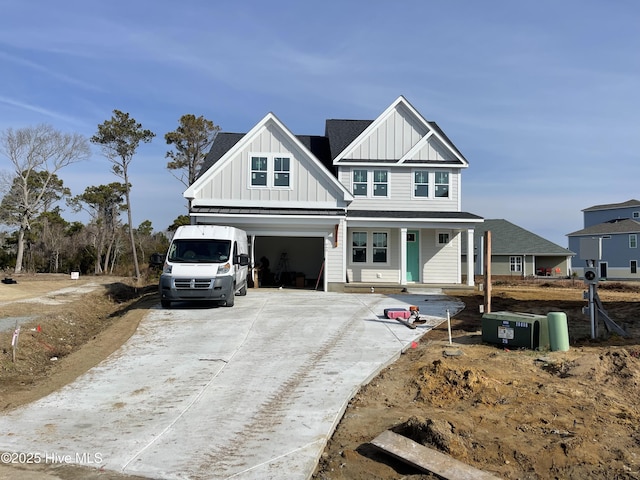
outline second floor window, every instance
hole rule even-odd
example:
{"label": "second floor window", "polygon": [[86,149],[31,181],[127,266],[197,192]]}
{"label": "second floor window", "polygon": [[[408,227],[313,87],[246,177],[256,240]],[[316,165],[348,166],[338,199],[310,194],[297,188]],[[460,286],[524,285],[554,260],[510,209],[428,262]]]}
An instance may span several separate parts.
{"label": "second floor window", "polygon": [[421,199],[429,199],[450,198],[450,194],[451,172],[438,169],[428,170],[416,169],[411,172],[412,178],[412,198]]}
{"label": "second floor window", "polygon": [[367,170],[357,169],[353,171],[353,196],[367,196],[367,180],[368,174]]}
{"label": "second floor window", "polygon": [[352,172],[352,190],[354,196],[361,196],[365,197],[369,196],[378,197],[388,197],[388,180],[389,174],[388,170],[375,169],[370,171],[366,169],[354,169]]}
{"label": "second floor window", "polygon": [[629,248],[637,248],[637,234],[630,234],[629,237]]}
{"label": "second floor window", "polygon": [[388,189],[388,172],[385,170],[373,170],[373,195],[380,197],[386,197]]}
{"label": "second floor window", "polygon": [[251,186],[267,186],[267,157],[251,157]]}
{"label": "second floor window", "polygon": [[439,172],[438,170],[435,174],[435,197],[449,197],[449,172]]}
{"label": "second floor window", "polygon": [[274,186],[281,186],[288,187],[290,184],[290,159],[286,157],[274,157]]}
{"label": "second floor window", "polygon": [[250,184],[251,187],[273,187],[286,188],[291,186],[291,161],[290,157],[274,155],[254,155],[250,157],[250,165],[251,169]]}
{"label": "second floor window", "polygon": [[414,174],[414,197],[429,197],[429,172],[425,170],[418,170],[413,172]]}

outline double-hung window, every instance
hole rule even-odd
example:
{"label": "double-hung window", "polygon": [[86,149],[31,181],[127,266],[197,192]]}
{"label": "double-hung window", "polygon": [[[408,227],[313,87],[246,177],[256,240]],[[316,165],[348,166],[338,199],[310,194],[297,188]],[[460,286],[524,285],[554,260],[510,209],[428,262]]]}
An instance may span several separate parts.
{"label": "double-hung window", "polygon": [[414,190],[414,197],[429,198],[429,171],[425,170],[416,170],[413,172]]}
{"label": "double-hung window", "polygon": [[287,157],[274,157],[274,186],[283,187],[290,187],[290,159]]}
{"label": "double-hung window", "polygon": [[354,169],[352,172],[352,191],[354,196],[358,196],[367,197],[371,196],[376,197],[388,197],[389,185],[389,174],[388,170],[378,169],[369,170],[365,169]]}
{"label": "double-hung window", "polygon": [[367,196],[368,175],[368,171],[365,169],[354,169],[352,173],[353,177],[353,196]]}
{"label": "double-hung window", "polygon": [[352,242],[351,246],[352,252],[352,263],[388,263],[388,232],[377,232],[355,231],[351,233]]}
{"label": "double-hung window", "polygon": [[281,154],[269,155],[250,155],[250,187],[265,187],[288,188],[291,186],[291,161],[290,157],[279,155]]}
{"label": "double-hung window", "polygon": [[387,251],[388,247],[387,242],[387,232],[373,232],[372,237],[373,235],[372,243],[373,249],[373,253],[372,257],[373,263],[387,263]]}
{"label": "double-hung window", "polygon": [[629,248],[637,248],[637,234],[630,234],[629,237]]}
{"label": "double-hung window", "polygon": [[449,171],[443,171],[436,169],[432,170],[416,169],[412,171],[413,198],[425,199],[442,198],[450,198],[450,187],[451,175]]}
{"label": "double-hung window", "polygon": [[267,157],[253,156],[251,159],[251,186],[267,186]]}
{"label": "double-hung window", "polygon": [[522,257],[520,256],[511,256],[510,259],[510,271],[513,272],[522,272]]}
{"label": "double-hung window", "polygon": [[373,170],[373,195],[377,197],[387,197],[388,187],[388,170]]}
{"label": "double-hung window", "polygon": [[352,232],[352,263],[365,263],[367,260],[367,232]]}
{"label": "double-hung window", "polygon": [[434,189],[435,197],[441,198],[445,198],[449,197],[449,173],[447,172],[435,171],[435,187]]}

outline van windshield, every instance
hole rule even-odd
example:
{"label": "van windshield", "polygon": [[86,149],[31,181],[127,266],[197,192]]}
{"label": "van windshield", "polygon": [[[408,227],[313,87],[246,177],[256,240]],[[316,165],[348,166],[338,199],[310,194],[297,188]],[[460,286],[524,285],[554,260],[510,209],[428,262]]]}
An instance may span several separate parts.
{"label": "van windshield", "polygon": [[184,263],[223,263],[229,261],[230,253],[231,241],[227,240],[199,239],[179,239],[173,241],[170,247],[167,258],[169,262]]}

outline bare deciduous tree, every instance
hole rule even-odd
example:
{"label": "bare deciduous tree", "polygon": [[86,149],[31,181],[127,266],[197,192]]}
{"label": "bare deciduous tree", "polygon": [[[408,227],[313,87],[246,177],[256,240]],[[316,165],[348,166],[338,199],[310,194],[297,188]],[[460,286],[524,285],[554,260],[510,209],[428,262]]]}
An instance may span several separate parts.
{"label": "bare deciduous tree", "polygon": [[0,153],[11,162],[13,169],[12,175],[14,188],[9,194],[15,195],[15,211],[13,217],[19,226],[15,273],[21,273],[24,251],[24,234],[29,229],[31,220],[46,208],[50,199],[51,187],[57,178],[56,173],[63,168],[73,163],[87,159],[90,155],[90,149],[86,138],[79,134],[68,134],[60,132],[49,125],[41,125],[34,127],[28,127],[16,130],[8,129],[0,133]]}

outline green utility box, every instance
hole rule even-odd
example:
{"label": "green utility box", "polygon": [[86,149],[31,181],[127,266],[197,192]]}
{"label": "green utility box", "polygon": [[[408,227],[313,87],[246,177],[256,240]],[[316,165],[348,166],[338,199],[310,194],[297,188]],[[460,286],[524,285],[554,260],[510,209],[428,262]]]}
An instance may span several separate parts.
{"label": "green utility box", "polygon": [[507,346],[514,348],[527,348],[536,350],[541,349],[550,349],[549,330],[547,316],[524,313],[502,311],[502,312],[485,313],[482,318],[482,340],[483,342]]}

